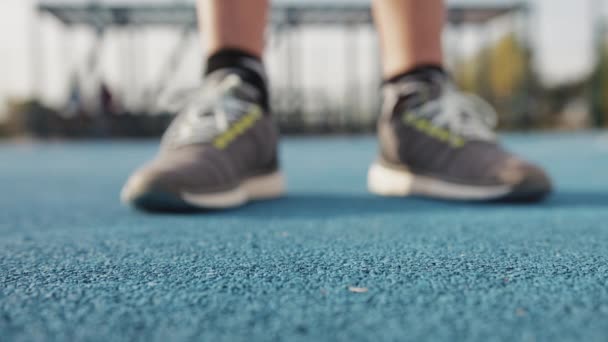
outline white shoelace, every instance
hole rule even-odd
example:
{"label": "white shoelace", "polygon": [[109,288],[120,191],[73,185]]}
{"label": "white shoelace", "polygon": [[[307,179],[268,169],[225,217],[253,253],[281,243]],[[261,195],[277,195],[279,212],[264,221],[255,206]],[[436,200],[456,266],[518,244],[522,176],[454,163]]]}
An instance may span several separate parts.
{"label": "white shoelace", "polygon": [[186,100],[186,104],[176,120],[172,124],[163,138],[163,144],[169,146],[184,145],[205,142],[210,142],[214,138],[228,129],[231,123],[235,121],[247,112],[251,104],[240,100],[233,96],[223,96],[230,90],[245,85],[237,75],[227,75],[220,83],[213,87],[206,87],[197,89],[195,93]]}
{"label": "white shoelace", "polygon": [[[421,105],[415,112],[416,115],[431,121],[433,125],[446,128],[451,131],[469,139],[492,141],[496,140],[496,135],[494,132],[498,120],[498,116],[496,112],[489,104],[479,97],[473,94],[462,93],[457,90],[449,83],[443,90],[441,95],[437,98]],[[413,82],[393,85],[391,91],[394,96],[411,95],[427,85],[419,85]]]}

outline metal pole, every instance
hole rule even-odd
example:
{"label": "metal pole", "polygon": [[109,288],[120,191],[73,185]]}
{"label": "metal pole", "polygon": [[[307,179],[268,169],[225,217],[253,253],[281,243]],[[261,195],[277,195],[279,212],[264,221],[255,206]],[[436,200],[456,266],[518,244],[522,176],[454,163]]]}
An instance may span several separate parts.
{"label": "metal pole", "polygon": [[532,62],[531,38],[530,23],[530,5],[528,0],[522,0],[520,4],[520,10],[511,16],[511,21],[516,40],[520,47],[523,61],[524,61],[524,68],[521,81],[514,90],[514,97],[512,101],[513,113],[515,117],[514,120],[516,126],[527,127],[535,123],[532,122],[531,93],[533,91],[532,82],[532,68],[530,67]]}
{"label": "metal pole", "polygon": [[[373,51],[373,65],[374,69],[373,84],[372,82],[373,88],[371,94],[380,94],[381,90],[378,88],[382,85],[383,79],[383,75],[381,58],[379,37],[378,34],[373,34],[373,43],[376,48]],[[371,128],[375,130],[377,119],[381,111],[382,104],[382,100],[381,96],[372,96],[372,111],[374,114],[371,119],[369,123]]]}
{"label": "metal pole", "polygon": [[604,19],[600,9],[603,7],[603,0],[592,0],[591,7],[594,18],[591,23],[594,25],[594,38],[597,60],[597,65],[595,74],[592,80],[591,103],[591,107],[593,123],[594,127],[601,127],[605,124],[604,111],[606,109],[604,97],[605,89],[604,79],[604,74],[606,71],[605,58],[606,60],[605,43],[605,32]]}
{"label": "metal pole", "polygon": [[42,31],[40,23],[42,22],[43,16],[39,9],[37,2],[35,8],[35,18],[32,19],[30,23],[30,45],[31,67],[30,77],[31,87],[31,94],[34,99],[42,101],[44,91],[45,79],[45,75],[43,67],[44,56]]}
{"label": "metal pole", "polygon": [[137,45],[137,26],[132,26],[127,30],[130,53],[129,54],[129,61],[130,65],[129,69],[130,83],[131,92],[133,99],[133,107],[136,113],[141,109],[141,102],[139,97],[140,93],[138,87],[138,63],[139,55]]}
{"label": "metal pole", "polygon": [[346,60],[344,64],[345,68],[346,83],[345,87],[343,112],[341,124],[347,128],[361,123],[356,120],[360,121],[359,115],[360,111],[359,90],[358,86],[360,82],[358,70],[359,66],[358,35],[357,27],[353,24],[349,24],[346,28]]}
{"label": "metal pole", "polygon": [[285,81],[285,95],[288,100],[285,104],[283,116],[288,126],[292,124],[293,116],[294,109],[292,99],[294,90],[292,77],[294,68],[293,64],[292,49],[292,28],[290,24],[285,25],[284,40],[284,57],[285,75],[284,73]]}

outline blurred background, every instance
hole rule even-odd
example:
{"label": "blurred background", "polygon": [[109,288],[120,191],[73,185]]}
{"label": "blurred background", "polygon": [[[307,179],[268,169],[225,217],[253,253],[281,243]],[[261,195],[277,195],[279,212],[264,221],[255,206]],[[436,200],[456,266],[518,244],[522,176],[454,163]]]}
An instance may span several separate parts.
{"label": "blurred background", "polygon": [[[188,92],[199,85],[203,62],[194,11],[194,1],[156,0],[2,0],[0,6],[0,137],[67,138],[127,138],[160,136]],[[486,0],[448,0],[449,18],[444,37],[447,65],[460,86],[485,98],[498,109],[501,130],[576,130],[606,127],[608,123],[608,55],[605,25],[606,2],[598,0],[538,0],[516,1]],[[267,64],[271,79],[274,111],[284,133],[297,134],[363,133],[373,131],[379,107],[379,88],[381,81],[379,51],[368,0],[274,0],[268,29]]]}

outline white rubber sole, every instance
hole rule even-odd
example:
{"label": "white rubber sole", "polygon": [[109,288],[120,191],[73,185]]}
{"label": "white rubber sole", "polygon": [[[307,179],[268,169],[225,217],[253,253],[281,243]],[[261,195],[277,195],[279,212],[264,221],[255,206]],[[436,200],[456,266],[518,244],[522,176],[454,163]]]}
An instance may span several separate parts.
{"label": "white rubber sole", "polygon": [[286,191],[286,182],[281,172],[276,172],[271,174],[249,178],[245,181],[237,188],[229,191],[211,194],[195,194],[184,192],[181,195],[181,199],[189,205],[206,209],[224,209],[238,207],[252,201],[278,198],[284,195]]}
{"label": "white rubber sole", "polygon": [[452,183],[428,177],[414,174],[406,170],[398,170],[390,168],[376,162],[370,168],[368,174],[368,187],[369,191],[380,196],[397,197],[403,197],[416,195],[449,200],[474,201],[499,199],[508,195],[513,189],[509,186],[470,186]]}

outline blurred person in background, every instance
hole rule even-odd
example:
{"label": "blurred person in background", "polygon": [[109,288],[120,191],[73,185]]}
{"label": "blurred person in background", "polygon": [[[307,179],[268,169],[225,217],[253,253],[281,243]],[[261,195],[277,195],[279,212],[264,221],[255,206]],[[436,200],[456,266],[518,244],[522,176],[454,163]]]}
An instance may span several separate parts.
{"label": "blurred person in background", "polygon": [[[539,201],[552,191],[550,179],[543,170],[513,155],[500,146],[493,131],[493,109],[479,98],[460,92],[451,82],[444,68],[441,37],[445,16],[444,0],[372,0],[373,10],[380,37],[384,80],[382,88],[383,104],[378,123],[379,156],[369,169],[367,182],[370,192],[383,196],[419,195],[438,199],[477,201]],[[285,182],[278,159],[278,131],[272,117],[263,58],[266,22],[269,5],[268,0],[198,0],[200,31],[206,54],[206,71],[201,88],[177,116],[164,135],[156,158],[135,172],[128,181],[122,192],[123,201],[140,209],[158,211],[173,211],[233,208],[250,201],[277,198],[285,193]]]}

